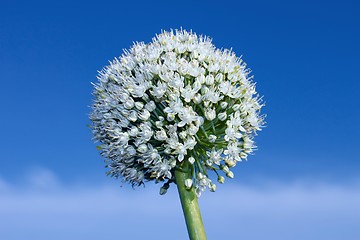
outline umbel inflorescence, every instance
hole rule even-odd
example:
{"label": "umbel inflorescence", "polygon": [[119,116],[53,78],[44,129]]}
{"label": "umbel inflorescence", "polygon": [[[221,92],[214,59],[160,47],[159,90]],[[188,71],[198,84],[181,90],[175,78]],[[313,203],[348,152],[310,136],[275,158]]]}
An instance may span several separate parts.
{"label": "umbel inflorescence", "polygon": [[106,161],[109,175],[119,178],[134,185],[141,185],[146,179],[164,183],[160,192],[165,193],[170,183],[174,181],[174,171],[186,163],[191,176],[183,184],[189,188],[194,187],[198,196],[207,188],[214,192],[216,187],[208,173],[215,172],[218,182],[223,183],[225,179],[223,175],[233,179],[234,174],[230,169],[249,155],[255,147],[253,137],[263,124],[263,116],[259,114],[262,106],[261,99],[256,93],[254,84],[245,63],[230,50],[217,49],[208,37],[198,36],[194,33],[182,30],[159,33],[148,45],[142,42],[136,43],[120,57],[113,61],[98,74],[99,81],[95,86],[94,94],[95,98],[90,116],[94,138],[100,142],[99,148]]}

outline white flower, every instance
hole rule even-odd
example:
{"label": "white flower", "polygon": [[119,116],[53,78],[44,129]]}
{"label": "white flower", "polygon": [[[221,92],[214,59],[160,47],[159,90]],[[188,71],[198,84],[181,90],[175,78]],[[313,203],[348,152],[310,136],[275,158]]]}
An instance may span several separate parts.
{"label": "white flower", "polygon": [[164,120],[158,120],[160,121],[155,121],[155,126],[158,128],[162,128],[164,126],[163,121]]}
{"label": "white flower", "polygon": [[154,101],[149,101],[149,102],[145,104],[145,109],[146,109],[150,112],[154,111],[156,109],[156,105],[155,105]]}
{"label": "white flower", "polygon": [[182,111],[184,107],[183,108],[183,104],[179,97],[177,97],[172,101],[170,102],[169,107],[166,107],[163,111],[166,113],[170,113],[177,114],[181,112],[179,111]]}
{"label": "white flower", "polygon": [[207,156],[209,157],[208,160],[211,164],[210,165],[210,166],[214,164],[219,165],[220,165],[221,155],[223,151],[223,149],[216,150],[214,147],[210,152],[207,152]]}
{"label": "white flower", "polygon": [[185,144],[186,148],[192,150],[195,146],[197,143],[193,137],[188,137],[185,142]]}
{"label": "white flower", "polygon": [[187,87],[181,89],[180,92],[181,92],[183,99],[184,97],[185,102],[189,103],[195,96],[195,95],[197,92],[196,90],[192,89],[190,85],[185,86]]}
{"label": "white flower", "polygon": [[230,127],[227,127],[225,131],[226,135],[225,134],[224,139],[225,141],[236,140],[236,139],[241,137],[242,135],[241,133],[236,130],[233,126],[228,126]]}
{"label": "white flower", "polygon": [[208,187],[210,187],[211,181],[207,176],[201,173],[198,173],[196,177],[197,183],[197,184],[195,188],[195,192],[198,197],[200,197],[202,192]]}
{"label": "white flower", "polygon": [[181,109],[179,113],[179,117],[181,120],[178,124],[179,127],[182,127],[186,125],[186,124],[190,124],[198,119],[195,111],[193,111],[192,107],[185,107]]}
{"label": "white flower", "polygon": [[176,116],[175,113],[171,112],[167,114],[167,119],[166,117],[167,121],[171,122],[175,120]]}
{"label": "white flower", "polygon": [[258,116],[257,118],[256,114],[251,114],[247,119],[247,120],[251,125],[253,127],[257,130],[260,130],[259,121]]}
{"label": "white flower", "polygon": [[188,128],[188,133],[193,136],[194,135],[196,135],[197,131],[198,133],[199,127],[194,125],[195,124],[190,124],[190,126]]}
{"label": "white flower", "polygon": [[232,142],[230,143],[229,143],[225,151],[224,150],[224,154],[233,159],[237,161],[240,161],[240,156],[239,156],[241,149],[239,147],[237,142]]}
{"label": "white flower", "polygon": [[166,133],[164,129],[160,129],[162,130],[156,132],[155,137],[154,137],[156,140],[163,141],[167,139],[167,137]]}
{"label": "white flower", "polygon": [[210,102],[215,104],[223,98],[224,97],[219,95],[221,94],[219,92],[214,90],[215,89],[210,89],[208,90],[207,90],[205,94],[203,96],[204,99],[210,101]]}
{"label": "white flower", "polygon": [[179,75],[178,74],[177,72],[172,78],[170,82],[168,83],[169,85],[170,86],[176,89],[179,89],[184,87],[184,77]]}
{"label": "white flower", "polygon": [[134,137],[138,135],[139,131],[137,127],[135,126],[133,126],[133,128],[132,126],[128,132],[128,134],[132,137]]}
{"label": "white flower", "polygon": [[167,87],[166,83],[159,82],[157,86],[154,86],[150,92],[155,98],[160,98],[158,99],[162,98],[165,93],[166,93]]}
{"label": "white flower", "polygon": [[183,143],[178,143],[175,149],[174,153],[178,154],[178,159],[181,163],[182,160],[183,162],[184,156],[185,155],[187,154],[187,150],[186,145],[182,144]]}
{"label": "white flower", "polygon": [[[193,171],[184,184],[188,188],[194,188],[198,197],[206,188],[215,191],[216,187],[209,178],[208,172],[220,168],[226,176],[232,178],[234,173],[230,169],[239,161],[246,158],[255,148],[253,138],[263,125],[264,117],[259,113],[263,105],[255,90],[255,85],[244,62],[231,51],[216,49],[210,38],[182,30],[160,33],[149,43],[136,43],[128,50],[99,73],[98,82],[95,86],[91,117],[94,140],[101,142],[98,147],[106,161],[109,175],[123,180],[135,185],[141,185],[145,181],[165,182],[159,193],[165,194],[171,182],[175,182],[174,171],[188,163]],[[224,183],[224,178],[217,171],[219,183]]]}
{"label": "white flower", "polygon": [[143,109],[139,115],[139,117],[140,119],[145,121],[149,119],[150,117],[150,113],[147,109]]}
{"label": "white flower", "polygon": [[183,131],[179,133],[179,137],[182,139],[186,139],[187,135],[187,132],[185,131]]}

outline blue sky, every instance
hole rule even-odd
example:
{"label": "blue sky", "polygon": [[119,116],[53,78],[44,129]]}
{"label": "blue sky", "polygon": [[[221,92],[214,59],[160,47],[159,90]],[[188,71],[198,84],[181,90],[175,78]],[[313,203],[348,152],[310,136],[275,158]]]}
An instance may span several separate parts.
{"label": "blue sky", "polygon": [[[360,217],[360,208],[352,199],[359,199],[360,159],[359,149],[360,121],[359,101],[360,31],[359,2],[346,1],[302,1],[297,3],[285,1],[191,1],[167,2],[163,1],[141,2],[102,1],[97,3],[81,2],[19,1],[1,2],[0,15],[0,77],[1,85],[0,150],[0,215],[31,219],[40,212],[34,229],[14,220],[7,221],[7,230],[0,232],[3,239],[24,239],[20,236],[11,236],[10,232],[27,233],[35,239],[41,239],[40,232],[47,229],[44,239],[60,231],[54,226],[60,224],[67,239],[75,239],[83,233],[85,228],[75,229],[64,220],[73,217],[74,221],[85,221],[88,216],[123,223],[126,217],[133,219],[135,229],[136,218],[143,218],[142,223],[151,216],[163,219],[153,211],[147,212],[135,205],[143,195],[150,201],[166,201],[170,210],[173,202],[176,212],[169,219],[181,225],[168,228],[182,234],[185,230],[174,190],[166,198],[157,198],[157,186],[134,191],[127,188],[118,188],[119,182],[105,177],[104,165],[91,139],[91,133],[87,127],[91,101],[92,82],[96,81],[97,72],[112,59],[118,56],[135,41],[149,42],[153,36],[161,31],[183,27],[212,37],[216,47],[231,48],[246,61],[253,71],[258,90],[266,102],[267,126],[256,139],[259,150],[245,162],[238,165],[230,185],[214,195],[207,192],[201,199],[204,209],[204,217],[209,226],[215,226],[216,222],[211,210],[221,211],[220,199],[236,199],[236,212],[232,214],[229,209],[220,215],[232,222],[241,221],[249,231],[227,233],[230,239],[237,239],[237,235],[254,239],[263,239],[259,233],[252,235],[250,230],[258,228],[255,223],[259,221],[264,232],[280,239],[295,239],[290,230],[282,235],[276,235],[281,228],[292,229],[297,225],[303,226],[304,232],[299,231],[299,239],[329,239],[324,230],[334,225],[339,226],[336,239],[343,233],[353,233],[346,239],[360,239],[360,233],[347,230]],[[280,212],[273,230],[269,230],[269,216],[276,210],[257,212],[265,207],[265,200],[274,201],[274,208]],[[46,222],[54,216],[43,205],[50,207],[62,205],[63,213],[56,224],[47,226]],[[100,208],[108,202],[116,204],[118,198],[134,210],[134,216],[118,207],[112,216],[111,207]],[[93,237],[102,232],[105,236],[112,236],[107,226],[92,221]],[[76,213],[71,208],[87,196],[99,196]],[[313,211],[317,214],[313,221],[319,221],[314,229],[305,219],[314,216]],[[209,239],[216,239],[219,233],[210,228]],[[124,224],[125,235],[132,231],[131,224]],[[247,226],[241,217],[253,216]],[[298,222],[287,213],[299,214]],[[17,207],[15,203],[27,206],[28,211]],[[329,220],[340,215],[338,222]],[[288,205],[280,204],[289,198]],[[254,208],[253,215],[247,204]],[[320,204],[329,200],[328,206]],[[133,238],[141,239],[140,233]]]}

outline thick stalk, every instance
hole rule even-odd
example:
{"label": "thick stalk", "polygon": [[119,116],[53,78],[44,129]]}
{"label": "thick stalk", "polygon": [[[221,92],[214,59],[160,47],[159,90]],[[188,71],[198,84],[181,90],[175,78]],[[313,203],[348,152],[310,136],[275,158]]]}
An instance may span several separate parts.
{"label": "thick stalk", "polygon": [[188,164],[184,161],[182,168],[175,170],[175,174],[176,182],[184,215],[190,240],[206,240],[206,235],[201,216],[197,198],[195,191],[193,187],[187,190],[184,183],[186,179],[191,178],[188,167],[184,165]]}

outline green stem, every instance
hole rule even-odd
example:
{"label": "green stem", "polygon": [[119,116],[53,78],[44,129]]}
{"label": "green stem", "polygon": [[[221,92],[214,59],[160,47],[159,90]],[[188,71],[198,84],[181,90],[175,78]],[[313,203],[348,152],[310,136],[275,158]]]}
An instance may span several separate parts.
{"label": "green stem", "polygon": [[190,169],[186,160],[182,163],[182,169],[175,169],[175,177],[181,202],[184,215],[190,240],[206,240],[206,235],[202,220],[198,203],[197,197],[193,186],[191,189],[186,189],[184,183],[186,179],[191,178],[191,173]]}

